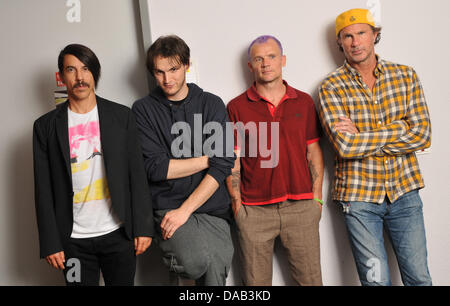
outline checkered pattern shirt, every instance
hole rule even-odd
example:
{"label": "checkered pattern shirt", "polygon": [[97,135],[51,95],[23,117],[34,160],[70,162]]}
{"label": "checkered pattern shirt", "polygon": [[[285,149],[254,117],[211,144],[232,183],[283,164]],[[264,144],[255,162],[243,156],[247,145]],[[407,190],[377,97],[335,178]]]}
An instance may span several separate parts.
{"label": "checkered pattern shirt", "polygon": [[[333,195],[333,200],[382,203],[387,195],[390,201],[394,201],[407,192],[424,187],[423,181],[415,154],[416,151],[429,147],[431,143],[431,126],[428,109],[420,82],[413,68],[392,63],[379,59],[374,73],[377,78],[373,91],[363,82],[360,74],[347,63],[328,76],[319,87],[319,116],[324,129],[336,152],[336,162]],[[356,134],[336,132],[335,124],[339,122],[339,117],[349,117],[360,131]]]}

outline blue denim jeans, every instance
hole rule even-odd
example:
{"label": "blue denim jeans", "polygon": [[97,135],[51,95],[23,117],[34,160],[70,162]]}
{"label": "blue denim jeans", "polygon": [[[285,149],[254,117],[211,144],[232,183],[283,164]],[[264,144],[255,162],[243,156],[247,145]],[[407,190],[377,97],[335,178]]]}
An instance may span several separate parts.
{"label": "blue denim jeans", "polygon": [[414,190],[402,196],[391,204],[387,198],[381,205],[375,203],[361,202],[337,202],[343,207],[347,229],[353,254],[362,286],[392,286],[383,235],[383,226],[391,240],[397,259],[403,283],[407,286],[432,286],[432,281],[428,269],[425,231],[421,200],[418,191]]}

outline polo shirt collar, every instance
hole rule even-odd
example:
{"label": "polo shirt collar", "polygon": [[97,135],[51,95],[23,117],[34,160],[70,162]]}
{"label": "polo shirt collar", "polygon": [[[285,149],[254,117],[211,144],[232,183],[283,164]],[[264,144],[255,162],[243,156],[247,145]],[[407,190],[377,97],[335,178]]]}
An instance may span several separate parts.
{"label": "polo shirt collar", "polygon": [[[375,76],[379,77],[377,76],[384,74],[385,70],[383,63],[384,63],[376,53],[377,64],[374,71]],[[349,64],[347,60],[345,60],[344,66],[347,70],[349,72],[354,76],[356,77],[360,77],[361,76],[359,72]]]}
{"label": "polo shirt collar", "polygon": [[[260,95],[259,94],[256,89],[256,83],[254,82],[252,86],[247,90],[247,96],[249,100],[249,101],[256,102],[260,100],[262,100],[266,101],[266,99]],[[284,100],[289,99],[293,99],[297,98],[297,94],[295,90],[295,89],[288,85],[288,83],[284,80],[283,79],[283,83],[286,87],[286,91]]]}

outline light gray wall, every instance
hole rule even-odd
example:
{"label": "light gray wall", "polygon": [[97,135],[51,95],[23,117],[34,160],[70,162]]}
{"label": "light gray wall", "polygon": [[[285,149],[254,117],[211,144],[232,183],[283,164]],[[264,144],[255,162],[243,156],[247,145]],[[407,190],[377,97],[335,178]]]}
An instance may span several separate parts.
{"label": "light gray wall", "polygon": [[[277,36],[283,44],[287,60],[284,76],[290,85],[307,92],[317,101],[318,86],[325,76],[343,63],[342,54],[337,50],[335,42],[334,21],[337,15],[347,9],[366,6],[368,0],[342,0],[338,1],[324,0],[283,0],[279,1],[263,0],[204,0],[188,1],[166,0],[140,0],[148,5],[151,38],[156,39],[161,35],[176,34],[182,37],[191,48],[192,57],[197,66],[199,85],[205,89],[221,96],[225,103],[245,90],[252,82],[248,72],[246,51],[251,40],[262,34],[271,34]],[[448,160],[450,149],[448,142],[448,123],[450,95],[448,71],[450,67],[449,57],[450,43],[448,32],[450,25],[448,15],[450,4],[449,0],[435,0],[431,2],[420,0],[399,0],[393,1],[381,0],[381,23],[383,27],[381,44],[377,47],[377,53],[385,59],[414,67],[422,81],[430,110],[433,127],[432,154],[420,156],[419,161],[427,187],[420,192],[424,203],[424,213],[427,231],[430,270],[435,284],[450,285],[450,264],[446,258],[450,251],[448,218],[450,214],[450,206],[446,203],[449,197],[450,167]],[[333,174],[333,153],[327,141],[322,140],[326,165],[324,191],[327,204],[324,208],[321,223],[321,254],[324,285],[354,285],[359,284],[340,210],[330,201],[330,180]],[[274,285],[291,284],[285,255],[279,245],[276,249],[274,264]],[[391,246],[387,243],[393,274],[393,284],[402,284]],[[228,284],[238,284],[238,265],[234,264]]]}
{"label": "light gray wall", "polygon": [[[148,37],[142,37],[142,33],[150,33],[153,38],[165,33],[175,33],[185,38],[190,46],[198,67],[200,85],[227,101],[247,88],[251,79],[246,69],[245,50],[251,39],[263,33],[276,34],[284,44],[288,60],[284,75],[290,84],[315,96],[317,87],[323,77],[341,63],[343,57],[334,49],[333,34],[333,20],[339,12],[356,5],[364,6],[366,1],[351,0],[333,1],[329,0],[309,1],[201,0],[191,1],[169,0],[148,0],[151,31],[142,28],[138,0],[81,0],[81,23],[68,23],[65,16],[69,9],[65,0],[0,0],[0,66],[2,70],[0,81],[2,117],[0,121],[0,285],[64,285],[61,273],[54,270],[38,257],[38,240],[34,210],[32,155],[32,124],[37,117],[53,109],[53,92],[56,88],[54,74],[57,70],[56,61],[59,52],[67,43],[78,42],[91,47],[98,56],[102,65],[102,75],[97,91],[99,95],[129,106],[137,99],[147,94],[147,77],[144,65],[144,42],[150,41]],[[446,0],[434,0],[432,6],[423,1],[399,0],[395,1],[382,1],[383,39],[377,51],[385,58],[414,66],[422,80],[430,109],[434,131],[432,154],[419,157],[427,187],[421,192],[425,205],[424,211],[427,228],[430,269],[436,285],[450,285],[450,264],[446,258],[450,251],[448,228],[449,206],[446,202],[450,195],[448,185],[450,179],[447,117],[449,113],[450,94],[448,78],[450,45],[448,33],[450,3]],[[323,212],[321,227],[321,240],[324,283],[328,285],[350,285],[358,283],[341,216],[337,208],[329,201]],[[153,245],[150,251],[138,259],[136,284],[146,285],[167,284],[169,275],[162,264],[160,251]],[[281,248],[277,246],[274,264],[274,285],[290,284],[286,259]],[[333,155],[328,144],[322,141],[327,162],[327,171],[324,191],[328,195]],[[238,266],[236,261],[227,283],[238,284]],[[400,282],[398,271],[393,262],[395,284]]]}

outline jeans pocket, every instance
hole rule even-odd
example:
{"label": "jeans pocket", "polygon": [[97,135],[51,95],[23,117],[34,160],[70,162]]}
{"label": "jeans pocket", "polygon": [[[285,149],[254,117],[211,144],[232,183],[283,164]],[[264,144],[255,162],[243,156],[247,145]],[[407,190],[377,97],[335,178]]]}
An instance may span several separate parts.
{"label": "jeans pocket", "polygon": [[234,217],[236,222],[238,222],[238,220],[242,218],[242,214],[245,214],[245,211],[244,204],[241,204],[236,213]]}
{"label": "jeans pocket", "polygon": [[320,209],[320,212],[322,212],[323,206],[321,203],[315,200],[311,200],[314,205]]}
{"label": "jeans pocket", "polygon": [[305,200],[309,202],[309,204],[313,206],[315,208],[311,208],[314,210],[311,212],[315,218],[317,218],[318,221],[320,221],[322,217],[323,208],[321,203],[320,203],[315,200]]}

